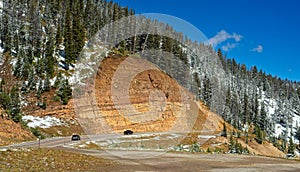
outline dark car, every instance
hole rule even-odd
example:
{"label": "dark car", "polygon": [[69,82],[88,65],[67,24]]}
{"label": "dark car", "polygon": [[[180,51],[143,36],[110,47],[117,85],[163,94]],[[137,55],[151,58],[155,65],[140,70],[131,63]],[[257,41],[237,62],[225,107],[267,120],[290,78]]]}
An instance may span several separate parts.
{"label": "dark car", "polygon": [[72,135],[71,139],[72,141],[76,141],[80,140],[80,136],[78,135]]}
{"label": "dark car", "polygon": [[124,135],[129,135],[133,134],[133,131],[129,130],[125,130],[124,133]]}

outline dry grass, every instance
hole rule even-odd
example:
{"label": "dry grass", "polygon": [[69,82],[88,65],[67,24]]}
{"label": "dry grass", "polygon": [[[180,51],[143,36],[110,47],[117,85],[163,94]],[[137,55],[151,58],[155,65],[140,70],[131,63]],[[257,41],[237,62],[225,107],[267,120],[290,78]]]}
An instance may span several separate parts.
{"label": "dry grass", "polygon": [[83,130],[79,124],[66,124],[68,125],[57,126],[53,126],[49,128],[39,128],[40,131],[47,137],[51,137],[66,136],[70,136],[75,133],[78,134],[83,135],[85,134]]}
{"label": "dry grass", "polygon": [[30,132],[25,129],[24,128],[20,123],[16,123],[11,120],[6,119],[2,119],[0,116],[0,146],[5,145],[17,143],[24,141],[28,141],[36,139],[35,138]]}
{"label": "dry grass", "polygon": [[4,152],[0,152],[0,171],[97,171],[102,170],[113,166],[117,163],[111,160],[107,160],[99,158],[92,156],[69,152],[60,150],[48,149],[20,149],[16,150],[9,150]]}

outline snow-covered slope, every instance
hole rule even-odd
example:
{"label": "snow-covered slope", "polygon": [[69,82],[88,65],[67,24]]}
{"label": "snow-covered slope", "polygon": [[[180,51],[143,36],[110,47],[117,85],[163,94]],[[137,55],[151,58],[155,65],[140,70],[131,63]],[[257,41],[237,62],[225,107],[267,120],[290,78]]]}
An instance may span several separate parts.
{"label": "snow-covered slope", "polygon": [[[261,102],[263,101],[266,107],[267,117],[275,124],[274,127],[274,131],[273,136],[278,137],[283,137],[284,139],[288,139],[291,135],[291,133],[294,137],[297,130],[300,125],[300,116],[298,112],[287,102],[283,102],[282,100],[278,99],[271,98],[264,93],[263,91],[262,98],[258,100]],[[299,140],[295,139],[295,142],[299,144]]]}

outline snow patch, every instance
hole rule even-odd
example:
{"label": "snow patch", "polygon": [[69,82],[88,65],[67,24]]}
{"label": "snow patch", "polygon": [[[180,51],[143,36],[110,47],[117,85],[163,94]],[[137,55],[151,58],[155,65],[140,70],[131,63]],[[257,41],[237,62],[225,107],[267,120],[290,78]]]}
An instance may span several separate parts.
{"label": "snow patch", "polygon": [[276,124],[275,127],[275,131],[274,136],[278,137],[283,134],[284,131],[286,130],[285,127],[281,126],[280,124]]}
{"label": "snow patch", "polygon": [[98,62],[102,59],[107,56],[109,51],[106,47],[99,45],[96,46],[92,44],[87,44],[85,48],[83,48],[87,51],[83,51],[80,60],[75,64],[72,65],[70,69],[75,70],[75,71],[71,77],[68,77],[69,83],[72,85],[76,84],[81,86],[85,85],[85,81],[84,80],[93,76],[97,70],[99,66]]}
{"label": "snow patch", "polygon": [[55,78],[49,79],[49,80],[51,84],[52,87],[55,83],[57,76],[53,77]]}
{"label": "snow patch", "polygon": [[10,65],[11,63],[14,67],[17,62],[17,59],[15,58],[11,60]]}
{"label": "snow patch", "polygon": [[268,107],[267,111],[269,115],[270,116],[276,113],[275,112],[277,106],[277,102],[273,99],[267,99],[268,103],[267,109]]}
{"label": "snow patch", "polygon": [[[0,52],[1,54],[5,51],[4,50],[0,45]],[[1,40],[0,42],[1,44]]]}
{"label": "snow patch", "polygon": [[212,135],[198,135],[198,138],[201,139],[205,139],[216,138],[216,136]]}
{"label": "snow patch", "polygon": [[62,121],[55,117],[46,116],[44,117],[36,117],[29,115],[25,115],[27,116],[23,116],[22,119],[24,121],[29,123],[26,124],[30,127],[34,128],[38,127],[43,128],[49,128],[53,126],[60,126],[62,125]]}
{"label": "snow patch", "polygon": [[3,5],[3,1],[1,0],[0,3],[0,11],[2,15]]}
{"label": "snow patch", "polygon": [[20,105],[22,107],[26,107],[28,104],[28,102],[24,100],[21,100]]}
{"label": "snow patch", "polygon": [[[258,99],[259,103],[262,104],[260,103],[264,102],[265,109],[267,114],[267,117],[272,119],[272,117],[275,113],[276,109],[277,106],[278,108],[278,104],[276,100],[266,95],[265,91],[262,91],[261,99]],[[261,108],[260,106],[259,109]]]}
{"label": "snow patch", "polygon": [[6,148],[2,148],[1,150],[0,148],[0,152],[4,152],[8,150]]}
{"label": "snow patch", "polygon": [[292,118],[292,121],[293,125],[292,123],[293,127],[300,126],[300,116],[296,115],[295,113]]}

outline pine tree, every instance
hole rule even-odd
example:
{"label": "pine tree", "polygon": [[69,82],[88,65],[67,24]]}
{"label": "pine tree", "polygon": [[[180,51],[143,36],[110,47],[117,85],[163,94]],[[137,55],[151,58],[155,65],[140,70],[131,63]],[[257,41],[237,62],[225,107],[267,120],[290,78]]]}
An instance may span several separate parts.
{"label": "pine tree", "polygon": [[43,100],[41,108],[45,110],[47,107],[46,101],[46,97],[44,97]]}
{"label": "pine tree", "polygon": [[[168,52],[170,52],[171,54],[172,50],[172,39],[168,37],[163,37],[162,40],[162,50]],[[142,42],[143,43],[145,39],[142,39],[141,43]]]}
{"label": "pine tree", "polygon": [[245,91],[244,95],[244,99],[243,112],[243,123],[245,124],[249,122],[249,117],[250,115],[249,110],[249,106],[248,97]]}
{"label": "pine tree", "polygon": [[33,70],[30,70],[28,78],[28,84],[29,90],[32,90],[30,91],[35,90],[36,86],[36,81],[35,77],[34,72]]}
{"label": "pine tree", "polygon": [[4,88],[5,82],[4,78],[1,78],[0,85],[0,92],[4,92]]}
{"label": "pine tree", "polygon": [[74,52],[73,55],[73,57],[71,57],[71,61],[73,64],[81,51],[85,43],[85,32],[83,20],[83,16],[84,8],[83,10],[84,4],[83,6],[83,1],[78,1],[77,4],[74,0],[74,8],[76,12],[73,13],[72,29],[73,37],[73,48],[72,48]]}
{"label": "pine tree", "polygon": [[266,131],[267,127],[266,124],[267,126],[267,113],[266,113],[264,104],[262,101],[261,105],[260,116],[259,127],[260,127],[262,131]]}
{"label": "pine tree", "polygon": [[7,10],[3,10],[3,13],[2,22],[1,22],[3,26],[1,33],[2,37],[1,35],[2,44],[1,42],[3,49],[4,47],[4,53],[6,52],[10,52],[11,50],[11,36],[9,21],[9,15],[11,15],[7,13],[11,11],[8,11],[12,9],[7,9]]}
{"label": "pine tree", "polygon": [[226,70],[226,64],[225,59],[222,52],[220,48],[218,48],[217,53],[217,54],[220,60],[224,70],[225,68]]}
{"label": "pine tree", "polygon": [[193,86],[192,90],[195,95],[197,95],[197,98],[200,98],[201,96],[201,91],[200,93],[201,89],[201,83],[200,78],[199,78],[197,73],[196,72],[194,73],[193,74],[194,83],[197,85],[193,85]]}
{"label": "pine tree", "polygon": [[51,37],[47,42],[46,44],[46,48],[45,57],[43,61],[44,63],[43,65],[45,68],[47,76],[53,77],[54,75],[54,67],[56,64],[56,58],[54,56],[54,40],[53,42]]}
{"label": "pine tree", "polygon": [[21,92],[22,94],[26,94],[28,92],[27,85],[25,81],[23,81],[22,84],[21,88]]}
{"label": "pine tree", "polygon": [[14,76],[19,77],[21,76],[21,70],[22,64],[22,60],[21,56],[23,56],[20,54],[23,54],[22,51],[18,54],[17,59],[17,61],[14,67],[14,71],[13,72]]}
{"label": "pine tree", "polygon": [[60,73],[58,73],[56,77],[55,81],[52,87],[53,88],[55,89],[59,87],[62,80],[62,74]]}
{"label": "pine tree", "polygon": [[69,99],[71,99],[72,94],[72,90],[67,79],[65,79],[61,81],[60,85],[56,94],[60,97],[62,104],[66,105],[68,103]]}
{"label": "pine tree", "polygon": [[205,77],[203,81],[203,89],[202,94],[203,92],[203,98],[206,105],[208,106],[212,105],[211,104],[212,90],[210,80],[205,74]]}
{"label": "pine tree", "polygon": [[57,30],[55,40],[55,44],[58,48],[63,42],[63,37],[61,25],[61,21],[60,19],[58,23]]}
{"label": "pine tree", "polygon": [[224,110],[223,114],[223,118],[226,119],[224,120],[228,122],[231,117],[231,106],[232,108],[231,102],[232,104],[231,99],[231,91],[230,87],[228,87],[226,97]]}
{"label": "pine tree", "polygon": [[66,13],[65,17],[64,34],[64,39],[65,51],[66,55],[65,60],[67,66],[71,63],[74,58],[75,54],[74,55],[73,42],[73,36],[72,27],[71,4],[73,3],[69,2],[69,4],[66,4]]}
{"label": "pine tree", "polygon": [[226,137],[227,137],[227,130],[226,125],[227,124],[223,123],[223,130],[221,134],[221,136]]}
{"label": "pine tree", "polygon": [[298,87],[296,91],[297,93],[300,100],[300,87],[299,88]]}
{"label": "pine tree", "polygon": [[32,68],[31,64],[33,63],[31,61],[30,63],[30,58],[26,55],[20,58],[23,58],[21,69],[20,73],[20,77],[23,79],[27,79],[30,71]]}
{"label": "pine tree", "polygon": [[21,111],[20,106],[19,93],[18,88],[14,86],[11,91],[10,94],[11,103],[10,108],[10,113],[11,117],[14,122],[20,122],[21,120],[21,113],[20,115]]}
{"label": "pine tree", "polygon": [[38,57],[37,62],[35,66],[35,74],[40,78],[44,77],[43,76],[43,74],[45,70],[45,66],[46,62],[45,63],[45,58],[39,58]]}
{"label": "pine tree", "polygon": [[39,100],[41,98],[41,94],[44,92],[43,87],[43,82],[40,78],[38,86],[36,93],[36,96]]}
{"label": "pine tree", "polygon": [[218,57],[221,59],[223,59],[223,54],[220,48],[218,48],[217,53]]}
{"label": "pine tree", "polygon": [[47,75],[44,82],[43,88],[44,92],[49,92],[51,88],[51,85],[50,80],[48,75]]}
{"label": "pine tree", "polygon": [[89,30],[91,29],[93,24],[92,21],[93,23],[92,18],[93,14],[92,10],[93,8],[92,3],[91,1],[93,0],[87,0],[86,3],[86,5],[84,15],[84,25],[85,27],[88,31],[88,37],[91,37],[92,35]]}
{"label": "pine tree", "polygon": [[248,144],[249,140],[249,135],[247,131],[246,136],[246,138],[245,143]]}
{"label": "pine tree", "polygon": [[295,146],[296,145],[294,145],[292,137],[289,138],[288,152],[289,154],[293,154],[294,156]]}
{"label": "pine tree", "polygon": [[235,153],[236,152],[235,147],[235,142],[233,138],[233,134],[231,134],[229,142],[229,148],[231,153]]}
{"label": "pine tree", "polygon": [[3,109],[8,110],[10,109],[11,102],[11,98],[10,98],[9,94],[8,94],[5,92],[0,92],[0,105]]}
{"label": "pine tree", "polygon": [[259,121],[259,108],[258,110],[259,106],[258,96],[256,93],[255,95],[253,108],[253,112],[254,114],[252,120],[254,125],[258,125]]}
{"label": "pine tree", "polygon": [[257,143],[262,144],[264,139],[263,133],[259,126],[255,126],[254,133],[256,136],[255,141],[256,139]]}
{"label": "pine tree", "polygon": [[299,142],[300,140],[300,127],[298,127],[296,133],[295,132],[295,137]]}

